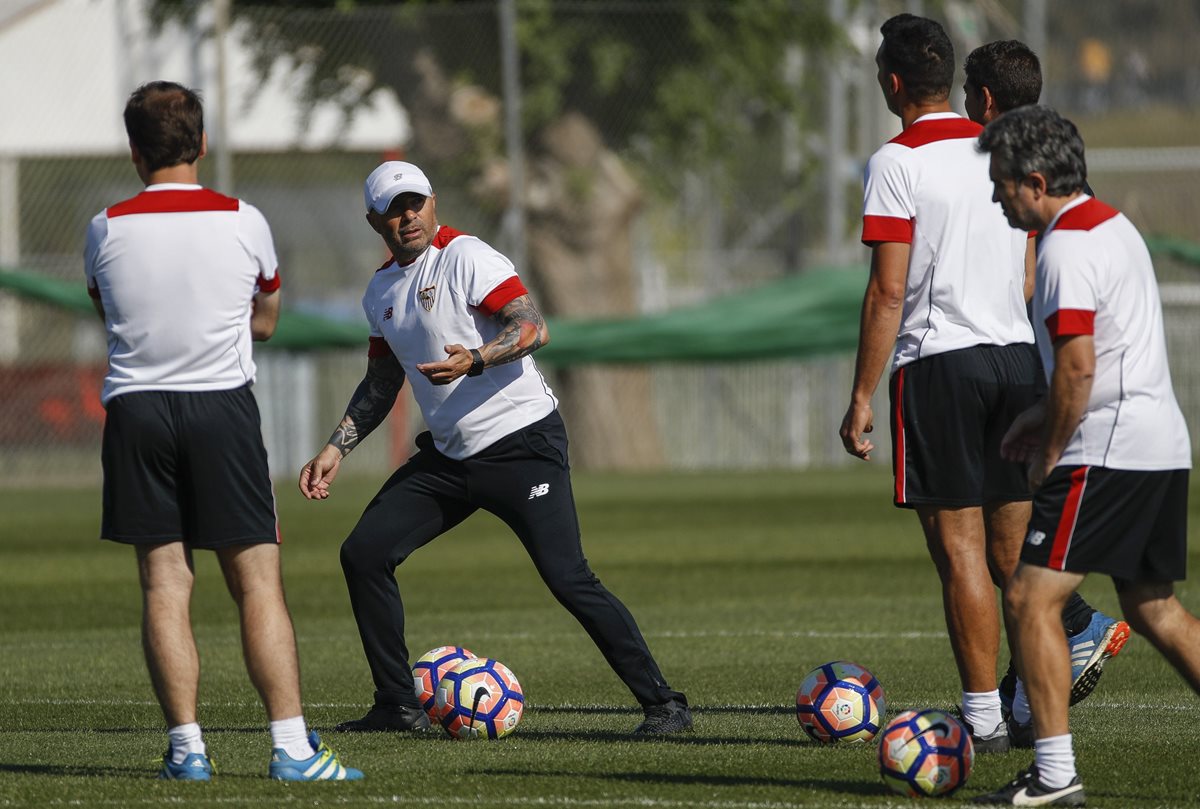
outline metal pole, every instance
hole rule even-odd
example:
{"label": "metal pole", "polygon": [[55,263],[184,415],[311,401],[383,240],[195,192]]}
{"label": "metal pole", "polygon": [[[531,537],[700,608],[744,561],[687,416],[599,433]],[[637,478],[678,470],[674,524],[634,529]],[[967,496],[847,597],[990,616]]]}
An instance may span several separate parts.
{"label": "metal pole", "polygon": [[[2,155],[0,159],[0,271],[17,269],[21,256],[19,224],[19,159],[11,155]],[[10,294],[0,294],[0,361],[16,360],[20,353],[20,308],[16,297]]]}
{"label": "metal pole", "polygon": [[525,159],[522,120],[522,100],[520,82],[519,54],[516,31],[517,19],[516,0],[500,0],[498,7],[500,30],[501,62],[505,141],[509,167],[509,197],[504,219],[504,228],[509,244],[508,250],[518,272],[528,272],[528,255],[524,201],[525,195]]}
{"label": "metal pole", "polygon": [[[844,73],[844,58],[839,54],[829,59],[829,77],[828,86],[829,98],[826,139],[826,251],[828,260],[836,264],[842,257],[844,223],[843,219],[846,203],[843,173],[848,122],[846,93],[847,85]],[[835,25],[842,26],[846,19],[846,0],[829,0],[829,16]]]}
{"label": "metal pole", "polygon": [[1043,87],[1047,86],[1047,72],[1048,62],[1045,51],[1046,41],[1046,0],[1025,0],[1023,12],[1023,34],[1025,42],[1041,60],[1041,66],[1043,77]]}
{"label": "metal pole", "polygon": [[229,118],[227,61],[226,42],[229,31],[231,0],[214,0],[214,33],[216,60],[217,104],[213,131],[215,135],[216,147],[214,153],[216,168],[216,189],[227,195],[234,195],[234,178],[232,162],[233,154],[229,136]]}

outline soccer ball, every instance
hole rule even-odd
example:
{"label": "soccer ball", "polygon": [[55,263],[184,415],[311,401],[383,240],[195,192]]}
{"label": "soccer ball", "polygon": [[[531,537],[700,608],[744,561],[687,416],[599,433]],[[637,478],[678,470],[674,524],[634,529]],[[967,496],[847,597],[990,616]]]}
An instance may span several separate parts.
{"label": "soccer ball", "polygon": [[455,739],[500,738],[512,732],[520,721],[523,711],[523,692],[517,679],[507,667],[494,659],[475,659],[461,662],[443,674],[436,693],[435,712],[443,728]]}
{"label": "soccer ball", "polygon": [[797,693],[796,704],[798,721],[808,735],[818,742],[827,743],[842,741],[857,742],[868,742],[878,733],[885,710],[885,701],[881,686],[872,673],[863,667],[847,661],[834,661],[818,667],[806,676]]}
{"label": "soccer ball", "polygon": [[419,658],[412,668],[415,689],[422,706],[433,723],[437,721],[435,706],[437,686],[445,672],[462,661],[475,659],[475,655],[470,651],[462,647],[452,646],[441,646],[427,652]]}
{"label": "soccer ball", "polygon": [[973,764],[974,752],[969,732],[958,719],[940,710],[926,709],[901,713],[888,724],[880,738],[878,752],[881,776],[886,784],[896,792],[914,797],[949,795],[968,780]]}

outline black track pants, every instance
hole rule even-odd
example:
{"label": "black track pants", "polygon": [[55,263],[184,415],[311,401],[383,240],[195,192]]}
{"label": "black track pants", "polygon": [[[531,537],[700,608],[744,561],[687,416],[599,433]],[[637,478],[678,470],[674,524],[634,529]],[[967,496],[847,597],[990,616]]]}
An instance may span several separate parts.
{"label": "black track pants", "polygon": [[569,471],[566,430],[558,411],[506,437],[469,459],[455,462],[436,451],[427,432],[417,437],[418,453],[392,475],[369,505],[341,549],[341,560],[355,617],[376,688],[376,703],[418,705],[404,634],[404,613],[394,569],[412,553],[481,508],[497,516],[516,533],[551,592],[583,626],[616,673],[643,707],[686,698],[668,687],[631,614],[621,602],[601,585],[583,554]]}

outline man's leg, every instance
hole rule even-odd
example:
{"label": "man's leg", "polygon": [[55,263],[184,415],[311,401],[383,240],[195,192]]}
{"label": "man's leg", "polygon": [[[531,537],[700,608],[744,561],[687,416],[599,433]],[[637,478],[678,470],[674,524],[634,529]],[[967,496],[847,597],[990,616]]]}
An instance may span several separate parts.
{"label": "man's leg", "polygon": [[410,554],[463,521],[476,509],[467,502],[460,464],[440,458],[433,449],[426,448],[392,476],[368,506],[341,548],[340,558],[356,623],[375,686],[374,705],[363,718],[339,723],[336,730],[357,732],[423,730],[430,724],[417,696],[405,637],[405,615],[395,570]]}
{"label": "man's leg", "polygon": [[261,696],[270,722],[302,716],[298,659],[294,631],[285,599],[281,574],[279,546],[271,543],[220,548],[216,552],[229,590],[240,612],[243,652],[250,679]]}
{"label": "man's leg", "polygon": [[692,720],[685,695],[668,686],[634,619],[623,603],[603,586],[588,565],[582,547],[568,464],[565,428],[556,413],[546,419],[497,443],[494,447],[467,462],[474,501],[503,520],[516,533],[552,594],[582,625],[612,668],[642,706],[647,718],[635,733],[671,733],[691,728]]}
{"label": "man's leg", "polygon": [[1083,579],[1081,574],[1053,570],[1023,562],[1018,567],[1005,592],[1005,614],[1019,667],[1034,713],[1037,735],[1034,766],[1019,774],[1013,782],[997,791],[974,799],[980,803],[1019,805],[1083,805],[1086,799],[1075,769],[1075,761],[1067,716],[1070,686],[1070,658],[1060,615],[1066,600]]}
{"label": "man's leg", "polygon": [[1200,620],[1186,610],[1174,595],[1172,582],[1139,582],[1119,583],[1118,592],[1123,612],[1133,629],[1147,638],[1172,665],[1196,692],[1200,695]]}
{"label": "man's leg", "polygon": [[143,601],[142,637],[144,653],[152,683],[169,728],[195,723],[199,673],[199,660],[190,622],[190,600],[194,579],[194,570],[190,552],[181,541],[156,545],[140,545],[136,547]]}
{"label": "man's leg", "polygon": [[1008,749],[1007,733],[1002,718],[996,675],[1000,631],[995,589],[989,569],[989,554],[982,509],[977,507],[952,508],[918,505],[917,510],[929,550],[941,580],[945,619],[962,686],[963,718],[971,728],[978,752],[1002,752]]}

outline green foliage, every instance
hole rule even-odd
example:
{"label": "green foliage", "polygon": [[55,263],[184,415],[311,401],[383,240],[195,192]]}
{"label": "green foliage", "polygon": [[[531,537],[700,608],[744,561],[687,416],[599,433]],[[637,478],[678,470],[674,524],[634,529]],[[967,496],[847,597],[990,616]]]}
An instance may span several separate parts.
{"label": "green foliage", "polygon": [[[524,686],[530,708],[514,736],[496,743],[456,743],[443,736],[348,735],[326,732],[334,723],[362,712],[372,692],[337,561],[338,544],[381,481],[339,477],[333,498],[320,504],[303,501],[288,480],[277,482],[285,574],[301,652],[307,717],[348,764],[368,772],[360,784],[283,785],[267,782],[267,721],[242,666],[236,614],[210,553],[198,553],[193,616],[203,667],[199,715],[221,774],[208,786],[153,781],[166,738],[141,659],[136,569],[130,549],[96,540],[100,491],[0,491],[0,806],[188,804],[252,808],[328,804],[364,808],[395,803],[425,807],[604,806],[724,809],[917,806],[888,792],[876,774],[874,746],[821,747],[806,740],[793,715],[795,689],[809,668],[844,657],[870,667],[884,685],[890,715],[909,707],[950,707],[959,693],[934,573],[914,517],[891,506],[887,470],[861,466],[803,474],[577,476],[576,490],[589,560],[602,581],[629,605],[670,682],[686,691],[695,708],[696,732],[686,736],[642,743],[627,736],[640,714],[585,634],[544,588],[519,544],[498,520],[481,513],[407,560],[400,570],[412,652],[456,642],[509,664]],[[1189,762],[1200,756],[1197,699],[1145,640],[1136,637],[1107,668],[1096,693],[1071,711],[1079,766],[1093,807],[1200,807]],[[1031,759],[1027,750],[978,758],[964,800],[1004,782]],[[1084,583],[1085,598],[1108,612],[1117,609],[1111,584],[1095,576]],[[1199,605],[1197,586],[1184,583],[1179,596],[1193,610]]]}

